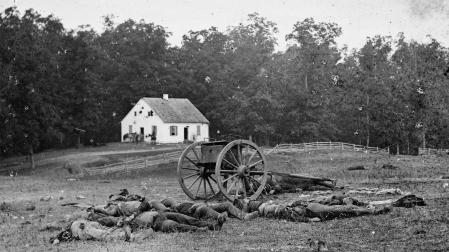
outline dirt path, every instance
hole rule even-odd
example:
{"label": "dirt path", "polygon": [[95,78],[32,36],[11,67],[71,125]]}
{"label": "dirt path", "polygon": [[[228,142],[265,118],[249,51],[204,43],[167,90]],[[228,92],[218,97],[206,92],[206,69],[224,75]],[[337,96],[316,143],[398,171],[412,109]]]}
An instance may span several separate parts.
{"label": "dirt path", "polygon": [[156,148],[153,150],[147,150],[149,149],[141,150],[131,150],[109,151],[88,152],[69,154],[61,156],[45,159],[37,161],[37,164],[44,164],[47,162],[68,161],[75,160],[81,160],[83,164],[97,159],[101,156],[109,155],[128,154],[142,153],[149,152],[149,153],[154,152],[166,151],[169,152],[178,150],[178,148],[174,147],[168,147],[164,148]]}

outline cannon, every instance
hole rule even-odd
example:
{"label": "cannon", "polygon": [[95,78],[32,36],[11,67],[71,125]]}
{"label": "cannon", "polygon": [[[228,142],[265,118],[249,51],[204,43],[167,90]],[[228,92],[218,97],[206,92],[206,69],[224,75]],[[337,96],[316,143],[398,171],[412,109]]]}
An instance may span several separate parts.
{"label": "cannon", "polygon": [[270,190],[275,189],[285,192],[292,192],[299,189],[304,190],[308,190],[315,186],[320,186],[331,190],[335,188],[336,184],[336,180],[325,178],[296,174],[292,174],[275,171],[268,171],[266,158],[262,150],[254,143],[248,140],[238,139],[240,140],[228,141],[196,142],[187,147],[182,153],[178,162],[177,173],[179,184],[187,196],[194,200],[209,200],[221,194],[228,200],[243,199],[255,200],[264,192],[268,193]]}
{"label": "cannon", "polygon": [[240,140],[227,141],[196,142],[188,146],[182,153],[178,162],[177,173],[179,184],[187,196],[194,200],[208,200],[213,198],[221,193],[224,197],[231,201],[241,198],[247,198],[251,200],[258,198],[265,188],[268,174],[266,157],[261,149],[254,143],[248,140],[238,139]]}

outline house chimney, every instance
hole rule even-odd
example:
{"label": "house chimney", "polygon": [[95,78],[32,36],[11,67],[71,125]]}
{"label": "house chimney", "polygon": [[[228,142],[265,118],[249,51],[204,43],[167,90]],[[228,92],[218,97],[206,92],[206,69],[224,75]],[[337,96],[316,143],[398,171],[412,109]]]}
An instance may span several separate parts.
{"label": "house chimney", "polygon": [[164,100],[168,100],[169,99],[169,95],[167,94],[163,94],[163,98]]}

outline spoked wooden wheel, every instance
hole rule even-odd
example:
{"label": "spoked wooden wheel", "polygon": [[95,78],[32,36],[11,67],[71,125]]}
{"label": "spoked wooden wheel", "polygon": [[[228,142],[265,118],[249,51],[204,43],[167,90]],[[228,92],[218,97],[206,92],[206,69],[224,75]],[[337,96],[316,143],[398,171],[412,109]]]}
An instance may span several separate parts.
{"label": "spoked wooden wheel", "polygon": [[214,172],[215,163],[201,163],[202,157],[201,146],[205,142],[196,142],[187,147],[182,153],[178,162],[177,173],[179,184],[188,197],[194,200],[206,200],[213,197],[219,193],[219,187],[218,187]]}
{"label": "spoked wooden wheel", "polygon": [[232,201],[235,199],[249,198],[251,200],[255,200],[262,192],[265,188],[267,178],[266,161],[265,157],[259,147],[253,142],[246,140],[235,140],[226,145],[220,153],[218,157],[215,169],[215,173],[220,190],[226,198]]}

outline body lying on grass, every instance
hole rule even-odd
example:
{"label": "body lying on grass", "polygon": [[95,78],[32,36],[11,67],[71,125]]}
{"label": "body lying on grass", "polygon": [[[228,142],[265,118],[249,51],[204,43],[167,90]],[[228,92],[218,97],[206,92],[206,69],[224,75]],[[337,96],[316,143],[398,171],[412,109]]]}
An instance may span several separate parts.
{"label": "body lying on grass", "polygon": [[220,230],[228,216],[237,218],[243,220],[248,220],[252,218],[257,217],[257,213],[245,213],[233,205],[229,202],[225,202],[209,204],[201,203],[197,204],[188,202],[179,204],[169,199],[161,201],[148,201],[144,198],[137,195],[129,195],[125,189],[118,195],[110,195],[110,201],[105,205],[95,206],[88,209],[89,213],[85,219],[81,219],[74,221],[52,241],[65,241],[73,239],[90,240],[107,240],[122,239],[129,240],[144,239],[147,237],[141,234],[143,230],[151,230],[165,232],[190,232],[212,230]]}
{"label": "body lying on grass", "polygon": [[232,217],[242,220],[250,220],[258,216],[270,218],[278,218],[298,222],[321,221],[337,218],[344,218],[365,215],[375,215],[389,212],[393,206],[400,207],[411,207],[415,205],[425,205],[423,200],[413,195],[409,195],[396,200],[377,202],[362,202],[342,194],[325,197],[320,197],[307,201],[298,201],[288,204],[278,204],[271,202],[235,200],[233,204],[229,202],[209,203],[195,203],[187,202],[179,203],[171,199],[165,199],[161,201],[148,201],[142,197],[134,195],[128,195],[127,191],[118,197],[111,195],[111,200],[107,205],[92,207],[86,219],[81,219],[74,221],[62,232],[51,241],[65,241],[73,239],[90,240],[110,240],[121,239],[129,241],[148,238],[153,231],[170,232],[188,232],[212,230],[220,230],[227,217]]}
{"label": "body lying on grass", "polygon": [[307,176],[302,175],[298,174],[293,174],[277,172],[270,172],[268,175],[265,188],[267,192],[270,192],[270,194],[278,194],[292,192],[296,192],[299,190],[313,191],[316,190],[330,190],[334,189],[336,185],[336,181],[327,178],[323,178]]}
{"label": "body lying on grass", "polygon": [[414,195],[408,195],[396,200],[365,202],[360,201],[342,194],[320,197],[307,201],[300,200],[287,204],[278,204],[271,201],[265,202],[257,200],[253,201],[237,200],[233,203],[244,211],[251,212],[258,212],[259,216],[270,218],[274,218],[283,219],[296,222],[302,222],[321,221],[339,218],[345,218],[366,215],[374,215],[388,213],[394,207],[403,207],[424,206],[425,204],[422,198],[417,197]]}
{"label": "body lying on grass", "polygon": [[64,231],[60,232],[57,236],[50,239],[50,243],[56,244],[60,242],[65,242],[73,240],[96,240],[100,241],[121,240],[134,241],[139,240],[143,240],[150,237],[154,231],[151,228],[143,230],[139,232],[132,233],[129,226],[106,227],[95,221],[91,221],[84,219],[79,219],[72,222]]}

